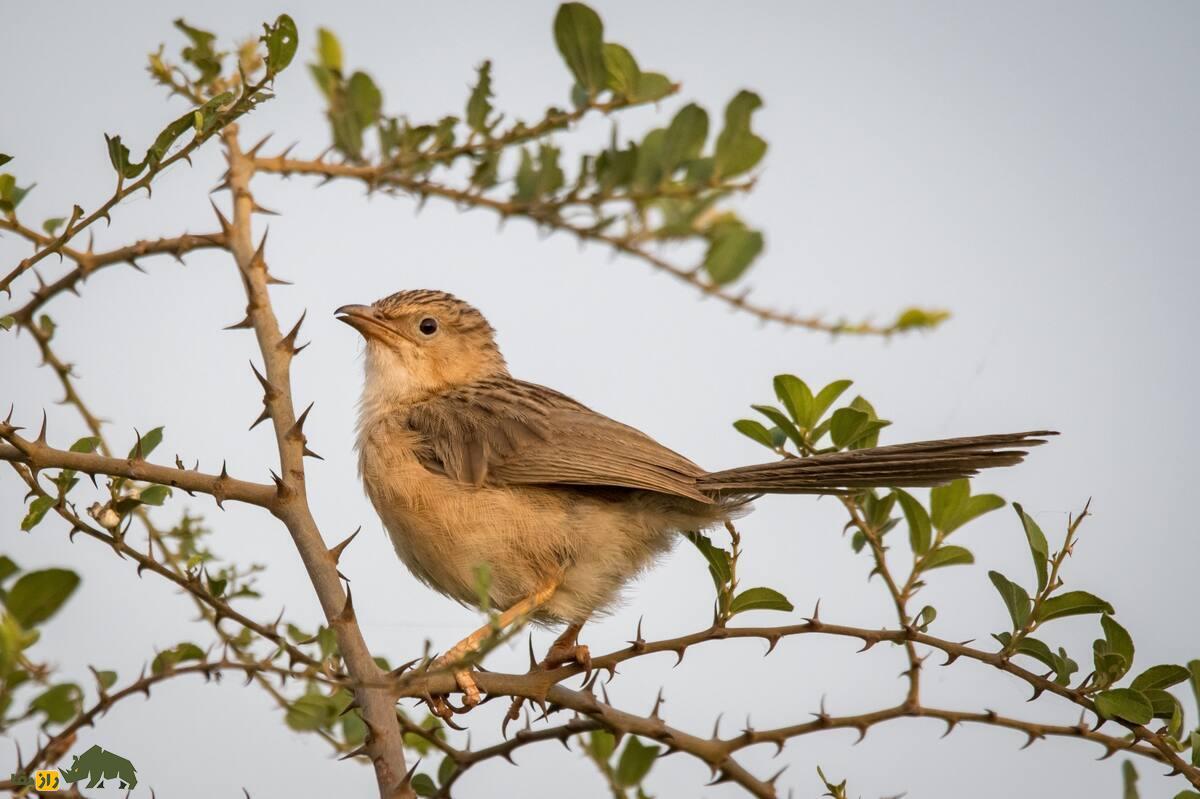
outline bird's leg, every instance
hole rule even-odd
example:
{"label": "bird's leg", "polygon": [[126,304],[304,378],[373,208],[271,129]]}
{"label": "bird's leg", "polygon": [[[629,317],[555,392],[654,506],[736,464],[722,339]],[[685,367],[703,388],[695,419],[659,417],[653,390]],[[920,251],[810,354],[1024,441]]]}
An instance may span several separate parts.
{"label": "bird's leg", "polygon": [[[546,582],[536,591],[502,612],[493,622],[478,629],[449,649],[431,664],[431,669],[457,665],[474,652],[490,637],[501,632],[533,612],[550,600],[561,583],[561,575]],[[469,669],[455,669],[454,674],[456,684],[463,695],[464,710],[468,710],[480,703],[480,693]],[[431,697],[431,710],[442,719],[449,719],[453,711],[442,696]]]}
{"label": "bird's leg", "polygon": [[591,671],[591,660],[589,647],[578,644],[578,637],[584,622],[569,624],[562,634],[554,641],[541,664],[542,668],[549,670],[573,662],[583,666],[587,671]]}
{"label": "bird's leg", "polygon": [[[577,663],[585,668],[585,683],[592,669],[592,664],[589,647],[578,644],[578,637],[584,622],[569,624],[562,634],[553,642],[545,657],[536,667],[542,670],[552,670],[571,663]],[[517,720],[524,701],[522,697],[514,697],[502,726],[506,727],[509,722]]]}

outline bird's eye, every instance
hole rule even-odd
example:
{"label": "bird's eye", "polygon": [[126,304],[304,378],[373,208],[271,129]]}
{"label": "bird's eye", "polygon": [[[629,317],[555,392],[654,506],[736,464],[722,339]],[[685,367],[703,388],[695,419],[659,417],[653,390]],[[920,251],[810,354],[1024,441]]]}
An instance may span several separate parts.
{"label": "bird's eye", "polygon": [[419,323],[418,328],[421,333],[426,336],[431,336],[437,332],[438,328],[438,324],[437,320],[431,317],[424,317]]}

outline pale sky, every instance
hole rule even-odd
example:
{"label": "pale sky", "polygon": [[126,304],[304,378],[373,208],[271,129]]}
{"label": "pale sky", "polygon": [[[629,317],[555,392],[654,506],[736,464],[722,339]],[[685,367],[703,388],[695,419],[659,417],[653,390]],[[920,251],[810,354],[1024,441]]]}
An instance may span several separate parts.
{"label": "pale sky", "polygon": [[[767,251],[746,281],[761,300],[802,311],[884,319],[909,303],[949,308],[955,317],[938,331],[883,343],[760,326],[637,262],[513,224],[432,201],[418,216],[407,198],[365,198],[359,186],[259,177],[254,188],[274,217],[268,254],[274,272],[296,283],[272,292],[285,323],[309,310],[303,337],[313,341],[293,367],[297,402],[316,401],[307,433],[325,460],[308,464],[314,513],[331,543],[361,524],[365,530],[343,559],[369,646],[396,662],[453,643],[477,624],[477,616],[419,585],[397,560],[355,477],[352,432],[362,346],[331,310],[407,288],[446,288],[478,306],[493,322],[514,375],[553,386],[716,469],[765,457],[729,425],[771,395],[771,376],[790,371],[817,385],[848,376],[893,424],[884,442],[1052,426],[1064,434],[1018,468],[980,478],[976,488],[1022,502],[1056,541],[1070,512],[1094,501],[1066,582],[1109,599],[1138,644],[1136,668],[1200,657],[1193,615],[1198,539],[1189,499],[1195,483],[1195,362],[1200,142],[1200,7],[1189,3],[840,3],[596,2],[611,40],[626,44],[642,64],[684,82],[682,98],[627,116],[620,130],[636,136],[694,98],[715,116],[737,89],[754,88],[766,102],[756,124],[771,145],[757,190],[739,208],[767,234]],[[20,209],[33,222],[98,202],[112,189],[103,132],[142,146],[183,109],[144,75],[145,54],[163,41],[176,50],[175,16],[218,32],[226,44],[286,9],[298,21],[306,61],[318,24],[339,32],[349,66],[368,68],[384,91],[388,110],[421,119],[461,112],[478,61],[492,58],[498,108],[526,119],[567,100],[570,80],[549,35],[555,4],[207,3],[160,2],[81,5],[6,3],[0,55],[1,151],[17,156],[6,168],[39,185]],[[261,405],[247,359],[258,359],[251,334],[221,331],[245,305],[233,264],[222,253],[146,261],[148,275],[114,267],[51,305],[61,356],[77,364],[80,391],[123,445],[137,428],[167,425],[161,453],[263,480],[276,459],[268,426],[245,432]],[[160,797],[370,795],[370,769],[332,761],[321,740],[289,732],[267,696],[233,678],[219,688],[184,678],[117,707],[79,738],[128,756]],[[855,748],[853,731],[801,738],[773,762],[769,745],[745,753],[745,764],[764,777],[789,763],[780,785],[818,797],[817,764],[861,797],[1118,795],[1121,757],[1095,764],[1098,746],[1051,740],[1019,752],[1020,733],[968,727],[941,741],[942,723],[907,719],[875,729]],[[609,689],[618,706],[648,710],[663,685],[667,722],[703,735],[724,712],[723,732],[802,721],[824,698],[834,714],[884,707],[902,696],[900,651],[805,635],[763,660],[761,642],[708,644],[672,671],[670,655],[629,664]],[[83,587],[50,626],[34,653],[86,681],[85,663],[118,669],[123,683],[158,649],[205,635],[188,600],[83,537],[70,546],[58,521],[19,533],[23,488],[12,474],[0,479],[0,505],[9,524],[2,550],[25,568],[63,564],[84,574]],[[871,627],[892,623],[885,592],[843,537],[837,504],[788,496],[764,499],[744,522],[743,585],[774,585],[806,612],[820,596],[826,620]],[[978,564],[936,572],[921,599],[940,608],[933,633],[984,642],[1009,622],[985,572],[992,567],[1029,582],[1028,555],[1016,517],[1006,508],[960,533]],[[207,517],[220,554],[269,566],[250,615],[269,621],[280,610],[312,627],[320,613],[285,530],[260,512],[181,497],[158,515],[169,523],[185,506]],[[708,624],[711,584],[699,556],[684,546],[631,589],[624,610],[585,631],[596,653],[623,646],[642,615],[648,638],[691,632]],[[97,231],[97,248],[214,227],[207,193],[222,169],[213,145],[189,169],[174,169]],[[607,789],[584,758],[549,743],[465,776],[457,796],[605,797]],[[926,698],[935,704],[1074,724],[1079,713],[1052,697],[1026,706],[1027,688],[982,666],[962,663],[926,674]],[[0,401],[29,426],[48,408],[52,441],[68,445],[82,430],[27,336],[0,335]],[[298,58],[270,102],[244,124],[247,142],[268,131],[310,156],[328,143],[318,94]],[[675,756],[656,765],[646,785],[656,797],[738,796],[731,786],[704,788],[706,768]],[[1087,668],[1097,620],[1060,620],[1045,634]],[[470,718],[477,746],[497,738],[502,710],[493,702]],[[1143,796],[1172,795],[1184,786],[1141,761]],[[525,670],[524,643],[490,656],[489,667]],[[10,265],[27,250],[6,236],[0,255]],[[760,613],[747,623],[782,623],[784,615]],[[587,142],[607,134],[603,125],[579,131]],[[34,749],[28,727],[17,731],[25,752]]]}

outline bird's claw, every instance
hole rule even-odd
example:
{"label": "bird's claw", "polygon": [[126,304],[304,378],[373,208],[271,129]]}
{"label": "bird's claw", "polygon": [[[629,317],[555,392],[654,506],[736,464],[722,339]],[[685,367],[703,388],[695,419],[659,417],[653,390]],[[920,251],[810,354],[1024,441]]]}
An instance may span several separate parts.
{"label": "bird's claw", "polygon": [[[585,645],[580,645],[573,641],[564,641],[560,639],[553,644],[544,659],[536,667],[541,670],[547,671],[574,663],[584,667],[584,684],[590,679],[592,672],[592,661],[589,648]],[[508,711],[502,723],[502,734],[505,734],[508,724],[519,719],[524,698],[518,696],[513,698]]]}
{"label": "bird's claw", "polygon": [[453,722],[453,715],[458,714],[464,714],[481,703],[481,695],[478,687],[469,670],[459,670],[454,673],[455,682],[463,695],[463,702],[461,707],[457,707],[450,703],[448,696],[444,694],[434,695],[425,698],[431,712],[453,728],[459,730],[464,729]]}

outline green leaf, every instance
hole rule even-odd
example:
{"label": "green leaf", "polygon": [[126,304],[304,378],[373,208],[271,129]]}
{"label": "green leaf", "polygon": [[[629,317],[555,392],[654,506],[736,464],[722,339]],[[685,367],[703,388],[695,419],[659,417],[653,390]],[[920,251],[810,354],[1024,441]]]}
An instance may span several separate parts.
{"label": "green leaf", "polygon": [[642,744],[640,740],[634,736],[630,736],[620,756],[614,776],[619,785],[626,788],[637,786],[651,769],[660,750],[658,746]]}
{"label": "green leaf", "polygon": [[14,561],[5,555],[0,555],[0,585],[7,579],[21,570]]}
{"label": "green leaf", "polygon": [[762,424],[755,420],[742,419],[734,422],[733,427],[744,435],[761,444],[769,448],[774,448],[775,444],[772,436],[769,430]]}
{"label": "green leaf", "polygon": [[[1057,654],[1051,651],[1047,644],[1031,636],[1026,636],[1017,645],[1015,652],[1019,654],[1025,654],[1038,660],[1056,672],[1055,682],[1064,686],[1069,684],[1072,676],[1078,669],[1076,662],[1069,657],[1064,649],[1060,648]],[[1003,633],[995,636],[1007,649],[1011,639],[1011,634]]]}
{"label": "green leaf", "polygon": [[730,604],[729,610],[732,615],[751,610],[775,610],[789,612],[795,609],[783,594],[773,589],[765,587],[756,587],[745,590],[734,597]]}
{"label": "green leaf", "polygon": [[1123,795],[1123,799],[1140,799],[1136,784],[1138,780],[1138,775],[1134,765],[1131,761],[1127,760],[1122,763]]}
{"label": "green leaf", "polygon": [[898,499],[909,529],[909,541],[914,554],[923,555],[928,552],[932,541],[931,522],[928,513],[922,503],[907,492],[900,489],[894,489],[893,493]]}
{"label": "green leaf", "polygon": [[96,436],[87,436],[79,439],[70,446],[70,451],[78,453],[90,453],[95,451],[98,447],[100,443],[100,438]]}
{"label": "green leaf", "polygon": [[604,57],[603,38],[603,25],[598,14],[582,3],[564,3],[559,8],[554,21],[554,37],[559,51],[578,83],[592,96],[605,88],[607,76]]}
{"label": "green leaf", "polygon": [[1130,686],[1135,690],[1144,691],[1152,689],[1165,689],[1188,680],[1189,676],[1189,670],[1183,666],[1168,664],[1152,666],[1143,672],[1134,679]]}
{"label": "green leaf", "polygon": [[422,773],[418,773],[413,776],[411,780],[411,786],[413,790],[418,796],[427,797],[435,796],[437,793],[437,787],[433,780],[428,774]]}
{"label": "green leaf", "polygon": [[312,731],[324,728],[332,724],[336,718],[338,712],[336,704],[331,697],[313,691],[302,695],[293,701],[288,707],[285,717],[285,722],[291,729],[299,731]]}
{"label": "green leaf", "polygon": [[341,717],[341,724],[343,741],[351,747],[356,747],[362,744],[366,737],[367,727],[358,710],[354,709]]}
{"label": "green leaf", "polygon": [[1037,576],[1039,593],[1045,588],[1048,578],[1049,548],[1046,537],[1034,519],[1027,514],[1019,503],[1014,503],[1013,506],[1023,526],[1031,552]]}
{"label": "green leaf", "polygon": [[892,325],[899,331],[933,328],[950,318],[949,311],[914,308],[908,308],[899,313]]}
{"label": "green leaf", "polygon": [[1147,724],[1153,717],[1153,708],[1149,700],[1141,692],[1128,688],[1119,688],[1103,691],[1097,694],[1094,699],[1097,710],[1104,716],[1108,718],[1117,718],[1137,724]]}
{"label": "green leaf", "polygon": [[767,405],[751,405],[752,408],[765,416],[800,448],[803,444],[803,438],[799,431],[789,418],[777,408]]}
{"label": "green leaf", "polygon": [[606,86],[613,91],[615,95],[631,100],[637,97],[639,84],[642,74],[636,60],[626,47],[613,43],[604,43],[603,48],[603,59],[606,71]]}
{"label": "green leaf", "polygon": [[1028,594],[1023,587],[1009,580],[998,571],[989,571],[988,576],[1000,594],[1007,608],[1015,630],[1020,630],[1024,628],[1029,619],[1032,602]]}
{"label": "green leaf", "polygon": [[1118,623],[1109,615],[1102,615],[1101,624],[1109,650],[1122,656],[1130,667],[1134,661],[1135,648],[1130,635],[1126,629]]}
{"label": "green leaf", "polygon": [[743,89],[726,106],[724,127],[716,142],[715,168],[718,178],[729,178],[745,172],[755,167],[766,153],[767,142],[751,131],[751,117],[754,111],[762,106],[761,98],[755,93]]}
{"label": "green leaf", "polygon": [[922,571],[948,566],[974,563],[974,558],[971,552],[960,546],[943,546],[928,553],[923,562]]}
{"label": "green leaf", "polygon": [[1105,615],[1100,619],[1106,638],[1094,641],[1093,648],[1097,687],[1103,688],[1113,684],[1126,674],[1132,666],[1134,658],[1134,648],[1132,640],[1127,631],[1110,616]]}
{"label": "green leaf", "polygon": [[664,173],[669,176],[680,164],[699,157],[708,134],[709,120],[707,112],[695,103],[689,103],[678,111],[667,128],[663,144],[662,158]]}
{"label": "green leaf", "polygon": [[179,663],[190,660],[203,661],[205,657],[204,651],[198,645],[188,642],[182,642],[169,649],[161,652],[153,659],[151,667],[152,673],[156,675],[165,673]]}
{"label": "green leaf", "polygon": [[494,109],[490,101],[492,96],[491,71],[491,62],[486,60],[477,69],[478,79],[467,102],[465,119],[469,127],[479,133],[487,133],[493,125],[489,120]]}
{"label": "green leaf", "polygon": [[800,429],[810,429],[813,423],[814,397],[811,391],[805,382],[794,375],[782,374],[774,378],[773,384],[776,395],[797,425]]}
{"label": "green leaf", "polygon": [[208,575],[208,589],[211,594],[216,597],[219,597],[223,595],[228,582],[228,578],[214,578]]}
{"label": "green leaf", "polygon": [[457,770],[458,766],[454,759],[450,755],[443,758],[438,770],[437,780],[440,785],[445,785]]}
{"label": "green leaf", "polygon": [[830,419],[829,433],[835,446],[839,448],[861,448],[857,445],[873,446],[877,439],[878,431],[891,423],[884,420],[874,419],[867,411],[853,407],[844,407],[835,411]]}
{"label": "green leaf", "polygon": [[32,184],[27,187],[19,187],[14,176],[10,174],[0,174],[0,211],[11,214],[36,184]]}
{"label": "green leaf", "polygon": [[264,34],[260,39],[267,47],[266,65],[268,76],[272,77],[282,71],[291,63],[297,50],[299,40],[297,28],[292,18],[286,14],[280,14],[273,25],[264,24]]}
{"label": "green leaf", "polygon": [[1188,662],[1187,667],[1189,671],[1189,680],[1196,702],[1198,710],[1200,710],[1200,660],[1193,660]]}
{"label": "green leaf", "polygon": [[669,78],[661,73],[651,72],[642,72],[638,79],[636,96],[628,98],[640,102],[652,102],[672,94],[676,88]]}
{"label": "green leaf", "polygon": [[0,167],[6,164],[12,160],[12,156],[6,154],[0,153]]}
{"label": "green leaf", "polygon": [[80,583],[80,578],[75,572],[58,567],[26,573],[19,578],[4,598],[4,604],[10,615],[26,629],[30,628],[52,617],[75,591]]}
{"label": "green leaf", "polygon": [[82,692],[78,685],[70,682],[56,685],[41,693],[30,702],[29,708],[31,712],[45,713],[45,724],[65,724],[73,719],[81,710]]}
{"label": "green leaf", "polygon": [[44,518],[46,514],[55,504],[55,498],[47,496],[37,496],[31,502],[29,508],[20,525],[21,530],[27,532],[31,530],[39,524]]}
{"label": "green leaf", "polygon": [[1037,615],[1037,621],[1044,622],[1057,618],[1076,615],[1103,613],[1111,614],[1115,612],[1110,604],[1090,593],[1083,591],[1073,591],[1051,597],[1042,604]]}
{"label": "green leaf", "polygon": [[931,493],[931,519],[935,528],[947,534],[957,529],[975,518],[1001,507],[1005,504],[1003,499],[993,494],[970,495],[970,482],[964,478],[933,489]]}
{"label": "green leaf", "polygon": [[881,530],[880,535],[884,534],[898,523],[898,520],[893,521],[891,515],[897,500],[896,496],[890,492],[879,497],[873,489],[865,492],[862,496],[862,503],[865,519],[871,527]]}
{"label": "green leaf", "polygon": [[813,414],[812,419],[814,423],[820,420],[836,400],[852,385],[853,381],[849,380],[837,380],[825,386],[815,397],[813,403]]}
{"label": "green leaf", "polygon": [[1155,718],[1170,719],[1175,713],[1179,703],[1172,693],[1160,688],[1141,688],[1136,690],[1140,690],[1150,702],[1152,707]]}
{"label": "green leaf", "polygon": [[122,143],[120,135],[110,136],[105,134],[106,142],[111,164],[119,175],[126,179],[136,178],[144,169],[146,165],[144,161],[139,163],[131,163],[129,149]]}
{"label": "green leaf", "polygon": [[343,57],[341,45],[335,34],[327,28],[321,27],[317,29],[317,54],[320,65],[327,69],[341,71],[343,67]]}
{"label": "green leaf", "polygon": [[349,109],[354,116],[359,130],[368,128],[378,120],[382,107],[382,95],[371,77],[364,72],[356,71],[351,76],[347,84],[346,98]]}
{"label": "green leaf", "polygon": [[7,331],[11,329],[16,323],[15,317],[11,315],[6,315],[0,318],[0,329]]}
{"label": "green leaf", "polygon": [[739,223],[713,226],[718,229],[709,236],[709,247],[706,253],[703,266],[713,283],[720,285],[731,283],[740,277],[764,248],[764,238],[761,232],[750,229]]}
{"label": "green leaf", "polygon": [[[164,428],[161,426],[152,429],[148,432],[140,437],[140,446],[141,452],[140,457],[145,458],[149,456],[153,451],[162,441]],[[133,459],[138,457],[139,442],[135,442],[129,453],[128,458]]]}
{"label": "green leaf", "polygon": [[724,585],[730,581],[732,575],[731,570],[729,553],[725,550],[715,546],[708,537],[698,533],[688,533],[687,537],[697,548],[708,563],[711,576],[719,593],[723,589]]}
{"label": "green leaf", "polygon": [[600,762],[607,762],[615,750],[616,743],[614,735],[610,732],[606,730],[595,730],[590,733],[588,740],[588,748],[593,758]]}
{"label": "green leaf", "polygon": [[142,504],[156,506],[161,506],[166,498],[170,496],[172,492],[169,487],[161,485],[151,485],[141,491],[138,497]]}
{"label": "green leaf", "polygon": [[930,624],[936,619],[937,615],[936,608],[927,605],[923,607],[916,617],[915,622],[917,629],[921,632],[926,632]]}
{"label": "green leaf", "polygon": [[93,672],[97,680],[101,687],[106,690],[112,687],[116,682],[118,676],[116,671],[110,670],[98,670]]}
{"label": "green leaf", "polygon": [[836,410],[831,417],[830,434],[834,445],[842,449],[862,434],[869,422],[868,414],[848,407]]}
{"label": "green leaf", "polygon": [[42,228],[49,236],[55,236],[57,230],[65,224],[66,218],[62,217],[48,218],[42,223]]}
{"label": "green leaf", "polygon": [[197,69],[199,73],[196,82],[202,85],[210,83],[214,78],[218,77],[222,69],[221,59],[223,54],[216,52],[213,47],[216,38],[213,33],[190,26],[181,18],[174,21],[174,26],[185,34],[192,43],[190,47],[185,47],[182,51],[183,59]]}
{"label": "green leaf", "polygon": [[146,155],[141,164],[136,166],[139,173],[144,166],[156,167],[163,159],[169,149],[181,135],[196,127],[197,113],[202,123],[206,113],[217,106],[207,103],[201,107],[188,112],[169,123],[158,135],[148,150]]}

